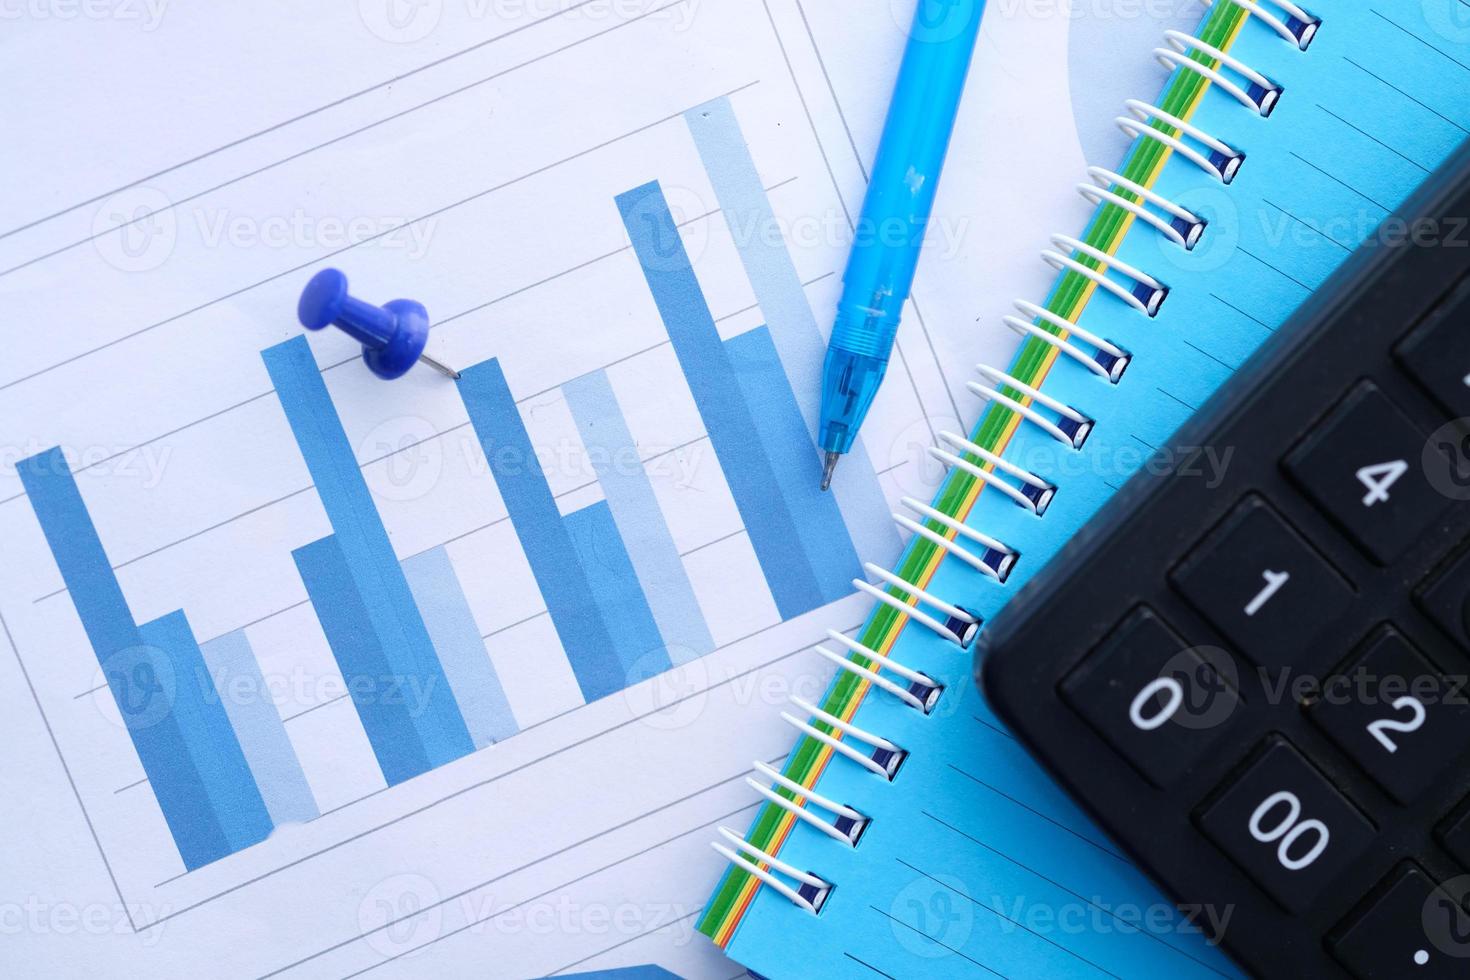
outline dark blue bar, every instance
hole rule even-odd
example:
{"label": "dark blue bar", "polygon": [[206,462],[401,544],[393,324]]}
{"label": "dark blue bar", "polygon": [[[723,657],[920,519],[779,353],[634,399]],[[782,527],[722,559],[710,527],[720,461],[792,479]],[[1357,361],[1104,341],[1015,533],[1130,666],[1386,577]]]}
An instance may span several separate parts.
{"label": "dark blue bar", "polygon": [[626,687],[665,672],[672,666],[665,642],[660,634],[638,576],[607,502],[603,500],[568,515],[565,521],[622,665]]}
{"label": "dark blue bar", "polygon": [[190,871],[230,854],[231,847],[217,819],[200,774],[194,766],[172,708],[171,667],[162,650],[145,645],[61,450],[54,448],[20,462],[18,472],[139,757],[140,762],[186,867]]}
{"label": "dark blue bar", "polygon": [[861,564],[834,494],[820,490],[822,476],[819,451],[806,425],[768,328],[761,326],[725,341],[725,348],[781,488],[781,492],[796,525],[802,550],[815,575],[825,603],[839,600],[853,592],[852,580],[864,577]]}
{"label": "dark blue bar", "polygon": [[794,553],[791,545],[799,540],[797,526],[786,504],[744,394],[735,375],[658,183],[654,181],[618,196],[617,205],[687,381],[781,616],[787,620],[825,604],[822,591],[804,555]]}
{"label": "dark blue bar", "polygon": [[145,643],[161,649],[171,666],[174,685],[173,712],[189,754],[204,785],[217,820],[233,853],[266,839],[273,828],[272,820],[208,669],[196,639],[183,611],[176,611],[138,628]]}
{"label": "dark blue bar", "polygon": [[387,784],[392,786],[428,771],[435,766],[427,752],[408,697],[381,644],[336,536],[328,536],[291,552]]}
{"label": "dark blue bar", "polygon": [[474,746],[407,582],[306,340],[299,337],[263,351],[262,355],[329,520],[358,595],[394,677],[421,690],[425,699],[422,712],[414,721],[432,768],[472,752]]}
{"label": "dark blue bar", "polygon": [[670,660],[679,665],[712,652],[716,647],[683,562],[644,466],[625,463],[638,458],[637,448],[605,371],[600,369],[563,384],[562,390],[593,464],[603,493],[663,640]]}
{"label": "dark blue bar", "polygon": [[627,679],[575,548],[540,466],[498,360],[492,359],[465,370],[457,386],[585,700],[591,702],[623,689]]}

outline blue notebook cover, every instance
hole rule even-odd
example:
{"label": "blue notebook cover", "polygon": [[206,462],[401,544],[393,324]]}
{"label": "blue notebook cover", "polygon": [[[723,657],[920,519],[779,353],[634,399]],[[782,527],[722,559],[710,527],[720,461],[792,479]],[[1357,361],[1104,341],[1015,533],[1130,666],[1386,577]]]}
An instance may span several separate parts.
{"label": "blue notebook cover", "polygon": [[[1197,922],[1228,929],[1228,909],[1175,909],[1042,773],[990,712],[970,679],[970,654],[921,621],[961,629],[935,597],[990,618],[1365,239],[1407,233],[1384,220],[1470,134],[1470,7],[1462,0],[1310,0],[1306,11],[1279,0],[1217,0],[1191,42],[1177,37],[1179,58],[1159,99],[1123,110],[1137,137],[1080,239],[1058,239],[1049,258],[1060,274],[1034,325],[1051,337],[1030,337],[1006,371],[977,379],[990,400],[968,440],[947,443],[955,463],[930,512],[914,511],[920,526],[896,572],[917,589],[890,588],[855,638],[862,646],[944,685],[927,715],[857,671],[840,670],[818,711],[793,720],[808,726],[771,789],[786,805],[767,804],[746,834],[719,843],[733,860],[711,899],[699,928],[754,973],[773,976],[1203,977],[1236,975],[1227,958],[1203,940]],[[848,657],[922,701],[931,693],[861,651]],[[854,811],[868,821],[852,847],[797,818],[796,808],[846,834]],[[989,571],[955,558],[939,541],[957,538]],[[904,756],[892,780],[871,770],[891,766],[895,746]],[[850,809],[834,812],[803,789]],[[1003,583],[993,572],[1013,560]],[[1204,456],[1205,469],[1228,461]]]}

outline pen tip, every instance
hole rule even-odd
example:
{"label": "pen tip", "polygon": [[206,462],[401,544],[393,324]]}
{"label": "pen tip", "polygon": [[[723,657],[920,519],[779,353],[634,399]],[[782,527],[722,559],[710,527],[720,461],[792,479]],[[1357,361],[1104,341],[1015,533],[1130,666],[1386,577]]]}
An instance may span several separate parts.
{"label": "pen tip", "polygon": [[830,451],[826,453],[821,484],[821,491],[827,491],[830,487],[834,471],[839,460],[841,454]]}

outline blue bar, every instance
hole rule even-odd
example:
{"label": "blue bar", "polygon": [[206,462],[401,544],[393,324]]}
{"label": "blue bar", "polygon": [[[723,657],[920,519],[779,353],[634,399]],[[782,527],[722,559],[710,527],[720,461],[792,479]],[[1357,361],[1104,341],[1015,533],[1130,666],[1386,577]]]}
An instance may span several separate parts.
{"label": "blue bar", "polygon": [[164,684],[171,669],[161,650],[145,646],[73,477],[59,449],[54,448],[22,461],[16,468],[136,750],[149,783],[187,869],[192,870],[228,855],[231,849],[185,743]]}
{"label": "blue bar", "polygon": [[273,825],[307,822],[320,814],[318,807],[277,709],[270,695],[244,630],[238,630],[207,642],[201,646],[204,662],[214,682]]}
{"label": "blue bar", "polygon": [[415,721],[432,769],[469,753],[475,748],[403,573],[305,337],[299,337],[265,350],[262,355],[332,527],[353,583],[390,668],[387,674],[416,685],[426,698],[422,713]]}
{"label": "blue bar", "polygon": [[218,821],[233,853],[265,839],[273,829],[271,819],[227,714],[216,691],[196,639],[183,611],[176,611],[140,626],[139,631],[145,643],[161,650],[172,668],[173,692],[173,714],[195,768],[200,775]]}
{"label": "blue bar", "polygon": [[835,496],[820,489],[822,471],[818,456],[767,327],[761,326],[725,341],[725,347],[755,421],[764,450],[772,462],[782,494],[795,521],[801,547],[819,582],[825,603],[839,600],[853,592],[853,579],[865,577]]}
{"label": "blue bar", "polygon": [[445,547],[441,546],[405,560],[403,568],[426,624],[475,746],[481,748],[510,737],[518,731],[518,726]]}
{"label": "blue bar", "polygon": [[682,664],[712,652],[716,646],[648,477],[639,460],[638,451],[604,371],[596,371],[561,386],[591,459],[609,508],[673,664]]}
{"label": "blue bar", "polygon": [[669,670],[672,665],[638,577],[606,501],[600,501],[567,516],[565,520],[576,550],[618,654],[627,687]]}
{"label": "blue bar", "polygon": [[292,551],[292,555],[388,786],[395,785],[434,768],[412,708],[412,699],[405,694],[404,677],[396,673],[381,644],[336,536],[329,536]]}
{"label": "blue bar", "polygon": [[[722,97],[688,111],[685,118],[761,310],[769,327],[790,387],[794,391],[815,455],[821,391],[821,375],[826,345],[788,251],[780,240],[780,229],[728,97]],[[843,465],[843,478],[832,487],[858,555],[886,565],[899,554],[901,542],[874,468],[859,438]]]}
{"label": "blue bar", "polygon": [[465,370],[457,386],[586,703],[623,690],[627,678],[569,534],[540,466],[498,360],[491,359]]}
{"label": "blue bar", "polygon": [[758,432],[658,183],[652,182],[619,195],[616,201],[644,274],[690,388],[782,619],[791,619],[824,604],[822,592],[804,556],[793,554],[791,544],[799,539],[794,519],[784,503],[771,463],[762,448]]}

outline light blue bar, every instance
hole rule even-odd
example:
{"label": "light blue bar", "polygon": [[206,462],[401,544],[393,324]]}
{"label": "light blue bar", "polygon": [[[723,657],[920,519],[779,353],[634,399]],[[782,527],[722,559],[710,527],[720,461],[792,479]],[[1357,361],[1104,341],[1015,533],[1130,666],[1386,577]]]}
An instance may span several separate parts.
{"label": "light blue bar", "polygon": [[319,809],[278,711],[268,690],[246,635],[242,629],[210,640],[201,646],[202,654],[273,824],[303,823],[319,816]]}
{"label": "light blue bar", "polygon": [[189,754],[203,782],[218,822],[233,853],[265,839],[273,829],[271,819],[230,721],[214,686],[195,636],[183,612],[175,611],[139,627],[144,642],[162,650],[171,665],[173,685],[173,712]]}
{"label": "light blue bar", "polygon": [[624,689],[627,678],[565,524],[545,478],[500,365],[493,359],[464,370],[458,383],[460,394],[585,701],[589,703]]}
{"label": "light blue bar", "polygon": [[617,203],[646,280],[660,314],[781,617],[788,620],[824,605],[821,589],[804,555],[791,549],[798,538],[795,522],[783,499],[770,459],[766,456],[748,405],[732,368],[658,182],[651,182],[618,196]]}
{"label": "light blue bar", "polygon": [[[688,111],[685,118],[765,320],[798,403],[815,457],[821,392],[821,372],[825,357],[825,342],[786,246],[780,244],[780,230],[728,97],[722,97]],[[859,556],[886,565],[899,554],[901,543],[873,465],[859,437],[842,468],[843,476],[832,487]]]}
{"label": "light blue bar", "polygon": [[518,732],[518,726],[445,547],[441,546],[405,560],[403,568],[473,741],[478,749],[508,738]]}
{"label": "light blue bar", "polygon": [[800,546],[815,573],[825,601],[834,602],[853,592],[852,580],[865,576],[834,495],[820,489],[822,469],[768,329],[763,325],[725,341],[725,347],[757,426],[763,446],[772,463],[783,496],[795,520]]}
{"label": "light blue bar", "polygon": [[414,718],[432,769],[467,754],[475,749],[404,575],[305,337],[298,337],[264,351],[262,355],[346,562],[351,576],[391,669],[390,675],[416,687],[425,698],[422,713]]}
{"label": "light blue bar", "polygon": [[565,520],[579,557],[618,654],[627,687],[667,671],[671,666],[665,643],[658,630],[643,589],[606,501],[600,501],[567,516]]}
{"label": "light blue bar", "polygon": [[143,769],[186,868],[192,870],[230,854],[231,848],[189,752],[162,681],[171,676],[171,667],[163,651],[144,644],[62,451],[54,448],[22,461],[16,468],[136,750]]}
{"label": "light blue bar", "polygon": [[336,537],[330,535],[295,550],[291,553],[388,786],[395,785],[435,768],[423,743],[423,735],[403,678],[396,673],[379,639]]}
{"label": "light blue bar", "polygon": [[716,647],[676,546],[605,372],[598,370],[561,386],[590,456],[610,510],[673,664],[682,664],[712,652]]}

